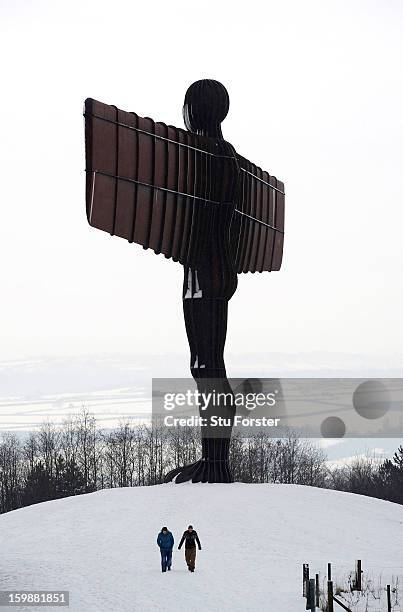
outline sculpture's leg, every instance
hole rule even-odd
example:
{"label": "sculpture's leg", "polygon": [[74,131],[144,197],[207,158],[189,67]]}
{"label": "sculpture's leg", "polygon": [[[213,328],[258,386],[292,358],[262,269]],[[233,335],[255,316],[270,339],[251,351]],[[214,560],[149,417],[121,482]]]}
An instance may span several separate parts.
{"label": "sculpture's leg", "polygon": [[224,361],[224,349],[227,325],[228,300],[223,298],[191,298],[183,300],[185,323],[191,351],[191,369],[192,375],[196,381],[199,392],[207,394],[214,392],[216,399],[218,394],[222,394],[219,401],[200,406],[200,416],[207,418],[208,424],[212,416],[221,417],[222,421],[220,427],[201,427],[202,441],[202,458],[196,463],[173,470],[166,475],[165,482],[169,481],[176,477],[176,483],[192,480],[192,482],[233,482],[229,466],[229,446],[234,414],[233,394],[226,376]]}
{"label": "sculpture's leg", "polygon": [[185,267],[183,290],[183,304],[185,323],[191,354],[191,371],[200,393],[214,394],[215,401],[219,395],[220,400],[200,405],[200,415],[210,424],[212,417],[222,418],[219,426],[201,426],[202,442],[202,458],[194,464],[173,470],[166,476],[165,481],[169,481],[176,477],[176,483],[190,480],[194,482],[232,482],[229,464],[229,445],[235,410],[232,391],[226,376],[224,361],[224,349],[227,327],[228,302],[237,288],[237,275],[232,258],[228,240],[230,223],[234,207],[233,203],[222,203],[209,211],[209,231],[206,233],[197,268]]}

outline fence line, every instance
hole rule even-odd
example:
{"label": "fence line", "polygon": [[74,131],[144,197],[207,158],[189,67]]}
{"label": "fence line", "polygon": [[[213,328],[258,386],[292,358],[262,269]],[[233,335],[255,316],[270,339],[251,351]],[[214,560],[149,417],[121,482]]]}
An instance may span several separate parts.
{"label": "fence line", "polygon": [[[319,573],[315,573],[315,578],[310,578],[309,563],[304,563],[302,577],[303,581],[302,588],[303,597],[306,598],[306,609],[315,612],[317,608],[320,608],[320,596]],[[327,603],[326,612],[335,612],[334,606],[335,604],[347,612],[354,612],[334,594],[334,584],[332,578],[332,563],[327,563]],[[355,572],[350,586],[351,592],[355,591],[362,592],[362,575],[363,573],[361,560],[357,560],[355,564]],[[385,589],[387,594],[387,612],[392,612],[392,608],[391,585],[387,584]],[[397,592],[395,589],[393,592]]]}

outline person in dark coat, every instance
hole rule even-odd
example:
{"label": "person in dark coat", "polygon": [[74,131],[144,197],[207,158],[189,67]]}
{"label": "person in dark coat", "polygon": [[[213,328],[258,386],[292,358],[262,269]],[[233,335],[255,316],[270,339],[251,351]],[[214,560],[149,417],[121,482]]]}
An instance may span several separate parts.
{"label": "person in dark coat", "polygon": [[188,528],[184,533],[179,544],[179,551],[185,541],[185,558],[189,571],[194,572],[195,568],[196,550],[196,542],[200,551],[201,550],[201,546],[199,538],[197,532],[193,528],[191,524]]}
{"label": "person in dark coat", "polygon": [[161,557],[161,562],[162,572],[170,571],[172,563],[172,551],[174,544],[174,538],[172,534],[167,527],[163,527],[157,538],[157,543],[160,549]]}

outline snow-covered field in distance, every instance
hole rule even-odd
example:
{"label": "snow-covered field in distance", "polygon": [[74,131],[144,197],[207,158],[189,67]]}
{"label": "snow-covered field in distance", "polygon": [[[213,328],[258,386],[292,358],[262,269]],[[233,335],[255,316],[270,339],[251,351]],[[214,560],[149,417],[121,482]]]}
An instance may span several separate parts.
{"label": "snow-covered field in distance", "polygon": [[[71,612],[178,612],[191,610],[197,612],[260,612],[264,610],[296,612],[306,609],[301,594],[302,563],[309,562],[312,573],[319,572],[324,577],[329,560],[333,563],[333,577],[344,576],[353,569],[356,558],[362,560],[364,572],[376,577],[381,574],[384,586],[395,575],[403,582],[403,507],[389,502],[352,494],[294,485],[200,484],[195,485],[186,483],[99,491],[91,494],[47,502],[0,515],[0,589],[5,590],[20,589],[69,590]],[[193,575],[186,570],[182,551],[177,550],[178,539],[190,522],[201,538],[202,550],[197,553],[196,571]],[[164,524],[174,533],[173,571],[163,574],[160,570],[160,557],[156,542],[158,532]]]}
{"label": "snow-covered field in distance", "polygon": [[[190,377],[188,355],[171,354],[162,355],[92,355],[76,357],[39,357],[27,359],[0,361],[0,428],[17,429],[25,425],[32,426],[45,417],[57,419],[80,407],[84,402],[97,417],[110,421],[126,414],[141,413],[145,406],[143,401],[149,402],[151,397],[151,378],[156,377]],[[239,355],[227,355],[227,367],[230,377],[343,377],[400,376],[399,359],[384,359],[380,365],[379,358],[357,355],[322,353],[303,353],[294,355],[278,353],[251,353]],[[134,402],[134,407],[128,411],[129,402]],[[141,407],[137,406],[138,401],[142,402]]]}
{"label": "snow-covered field in distance", "polygon": [[[71,414],[76,413],[84,406],[96,417],[99,427],[106,429],[116,426],[120,420],[132,417],[141,420],[149,416],[151,409],[151,377],[189,377],[188,355],[171,353],[156,355],[137,354],[37,357],[16,360],[0,361],[0,431],[14,431],[22,434],[37,427],[47,419],[59,424]],[[399,355],[381,359],[377,356],[359,355],[326,352],[293,354],[268,353],[227,354],[228,371],[232,377],[400,377],[399,365],[402,361]],[[326,447],[329,461],[337,461],[365,452],[379,456],[393,454],[400,441],[393,439],[372,439],[364,440],[344,439],[339,444]]]}

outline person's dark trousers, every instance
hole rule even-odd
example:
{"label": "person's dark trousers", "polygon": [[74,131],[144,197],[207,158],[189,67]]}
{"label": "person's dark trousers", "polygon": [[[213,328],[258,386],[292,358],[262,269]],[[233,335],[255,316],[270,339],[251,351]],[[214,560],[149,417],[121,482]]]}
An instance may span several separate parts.
{"label": "person's dark trousers", "polygon": [[161,549],[160,548],[161,556],[161,563],[162,571],[165,572],[166,570],[171,568],[172,560],[172,549],[167,550]]}
{"label": "person's dark trousers", "polygon": [[196,551],[196,547],[185,549],[185,559],[187,564],[190,571],[194,571],[195,567]]}

